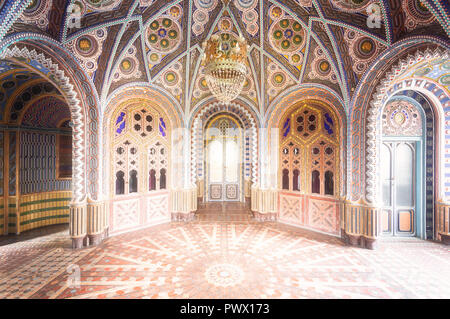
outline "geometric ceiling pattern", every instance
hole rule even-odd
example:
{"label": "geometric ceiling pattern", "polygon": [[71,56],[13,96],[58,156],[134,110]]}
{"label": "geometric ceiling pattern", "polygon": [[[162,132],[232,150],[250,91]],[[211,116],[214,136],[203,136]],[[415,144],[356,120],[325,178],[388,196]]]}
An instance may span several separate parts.
{"label": "geometric ceiling pattern", "polygon": [[[40,96],[60,95],[59,91],[50,83],[40,75],[34,72],[31,72],[30,69],[7,61],[0,61],[0,122],[3,122],[13,124],[17,124],[20,118],[21,113],[26,109],[27,105],[35,100]],[[42,67],[33,66],[42,71]]]}
{"label": "geometric ceiling pattern", "polygon": [[[407,36],[431,34],[448,42],[448,30],[444,30],[439,7],[433,7],[432,1],[408,0],[288,0],[284,1],[268,0],[177,0],[173,1],[151,0],[32,0],[8,33],[25,28],[51,37],[62,44],[75,56],[91,78],[103,103],[117,88],[134,83],[145,83],[159,87],[179,102],[185,114],[189,115],[198,103],[211,97],[206,84],[202,62],[202,43],[214,34],[220,35],[243,36],[249,45],[248,72],[241,97],[251,105],[258,114],[264,115],[268,106],[280,93],[293,86],[307,83],[324,85],[335,92],[347,106],[360,80],[372,63],[387,49]],[[70,3],[81,20],[76,23],[65,13],[65,9]],[[448,77],[441,73],[442,81],[448,84]]]}

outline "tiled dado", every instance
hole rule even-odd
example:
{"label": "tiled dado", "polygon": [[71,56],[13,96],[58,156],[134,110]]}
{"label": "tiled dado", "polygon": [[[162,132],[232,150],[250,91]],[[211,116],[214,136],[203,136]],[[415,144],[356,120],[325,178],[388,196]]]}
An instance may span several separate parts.
{"label": "tiled dado", "polygon": [[279,197],[279,212],[278,219],[280,222],[303,227],[338,236],[341,233],[340,228],[340,204],[339,200],[322,196],[315,196],[286,192],[280,192]]}
{"label": "tiled dado", "polygon": [[[8,197],[8,204],[5,210],[4,204],[0,206],[0,228],[4,234],[9,233],[19,233],[28,230],[50,225],[68,223],[69,221],[69,205],[72,195],[70,191],[59,191],[55,192],[49,192],[25,195],[21,195],[18,199],[14,197]],[[4,226],[6,222],[7,231]],[[5,202],[0,199],[0,202]]]}

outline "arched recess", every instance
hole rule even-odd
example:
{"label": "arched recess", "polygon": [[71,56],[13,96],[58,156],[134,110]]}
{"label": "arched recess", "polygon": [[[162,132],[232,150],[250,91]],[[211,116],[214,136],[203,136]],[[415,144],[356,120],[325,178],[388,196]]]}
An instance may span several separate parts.
{"label": "arched recess", "polygon": [[[375,135],[375,126],[368,126],[367,122],[378,115],[383,102],[392,95],[395,84],[404,72],[416,65],[424,61],[441,57],[448,49],[448,45],[431,37],[413,37],[399,42],[381,55],[364,75],[355,91],[349,110],[349,157],[348,176],[349,197],[353,202],[361,199],[373,203],[376,199],[374,187],[374,182],[371,177],[376,171],[367,168],[374,166],[375,158],[368,154],[374,146],[373,142]],[[438,87],[427,83],[430,79],[415,76],[408,79],[403,79],[405,84],[410,88],[415,88],[426,95],[428,99],[437,105],[441,105],[442,93]],[[386,96],[388,90],[392,92]],[[369,108],[373,112],[368,112]]]}
{"label": "arched recess", "polygon": [[[374,206],[378,205],[381,199],[381,183],[379,173],[380,166],[381,128],[380,115],[385,106],[402,92],[409,91],[409,95],[416,94],[422,94],[421,105],[425,112],[427,111],[426,106],[430,106],[435,129],[433,132],[435,139],[434,146],[426,152],[433,152],[436,159],[434,164],[435,180],[432,188],[436,201],[442,201],[444,197],[443,191],[449,176],[448,169],[444,164],[445,145],[449,143],[446,139],[444,133],[450,126],[444,122],[444,114],[450,113],[450,96],[446,90],[433,81],[426,79],[407,79],[393,84],[386,90],[382,100],[377,101],[381,105],[377,107],[378,103],[374,103],[368,111],[366,129],[367,134],[366,147],[366,175],[366,198],[371,199]],[[428,209],[427,212],[427,225],[425,238],[432,239],[437,237],[436,230],[433,224],[433,220],[439,218]],[[432,175],[433,171],[428,173]]]}
{"label": "arched recess", "polygon": [[205,171],[204,162],[204,143],[205,126],[208,121],[215,116],[220,113],[233,115],[241,121],[244,131],[244,191],[245,197],[250,197],[250,188],[252,184],[258,183],[258,139],[259,123],[255,114],[251,111],[250,107],[238,101],[235,101],[227,105],[217,102],[206,103],[196,108],[190,119],[189,127],[191,135],[191,178],[193,183],[197,183],[198,196],[203,197]]}
{"label": "arched recess", "polygon": [[79,65],[77,59],[60,44],[49,37],[44,35],[26,32],[28,33],[18,33],[7,36],[1,43],[0,58],[12,58],[25,66],[34,70],[56,86],[68,101],[74,123],[77,127],[77,135],[74,135],[74,158],[80,158],[74,165],[74,177],[82,181],[75,191],[77,202],[84,200],[89,195],[90,199],[97,200],[99,193],[99,120],[101,116],[98,94],[92,81],[83,69]]}
{"label": "arched recess", "polygon": [[[346,134],[347,130],[346,125],[346,115],[343,101],[336,92],[322,85],[301,85],[303,86],[293,88],[289,90],[284,94],[275,100],[269,107],[264,120],[265,126],[272,132],[268,132],[267,145],[272,158],[278,158],[279,138],[278,129],[281,124],[281,120],[287,109],[304,101],[311,100],[327,105],[332,108],[339,118],[342,138],[339,139],[343,143],[341,149],[343,153],[346,148],[347,143]],[[267,169],[267,171],[260,174],[267,176],[267,183],[268,187],[278,188],[278,161],[274,161]],[[344,197],[346,193],[346,176],[344,173],[341,180],[342,185],[340,187],[341,192],[340,196]],[[341,169],[346,169],[346,161],[341,160]]]}
{"label": "arched recess", "polygon": [[[440,161],[437,155],[440,153],[439,141],[438,138],[439,134],[435,133],[439,130],[439,125],[438,121],[439,117],[430,101],[420,92],[409,90],[405,90],[397,93],[386,102],[386,106],[393,102],[412,104],[414,108],[418,110],[420,114],[422,123],[423,136],[419,138],[421,145],[420,145],[422,156],[419,169],[423,171],[418,179],[421,184],[420,187],[415,187],[416,191],[420,191],[422,196],[421,203],[417,203],[418,209],[422,209],[421,216],[417,216],[422,220],[416,221],[421,229],[416,232],[416,236],[426,239],[433,239],[435,208],[435,203],[439,198],[438,193],[439,183],[437,179],[437,167]],[[398,135],[408,136],[409,132],[405,132]],[[378,121],[384,121],[383,114]],[[407,131],[399,127],[395,130]],[[405,122],[405,128],[409,124]]]}
{"label": "arched recess", "polygon": [[129,87],[117,92],[109,101],[106,107],[103,120],[103,139],[104,143],[103,154],[105,161],[102,174],[104,183],[103,188],[104,195],[109,204],[108,216],[110,233],[114,235],[169,221],[172,217],[172,192],[182,174],[180,169],[181,159],[174,131],[180,128],[181,123],[176,111],[176,107],[157,91],[148,87]]}
{"label": "arched recess", "polygon": [[[394,59],[390,53],[374,64],[363,82],[372,80],[372,87],[365,84],[357,90],[350,114],[351,124],[351,179],[351,201],[346,210],[351,221],[350,225],[371,225],[367,227],[355,227],[345,231],[353,237],[354,244],[362,235],[368,241],[370,248],[380,232],[378,213],[380,202],[381,186],[379,172],[380,162],[379,162],[381,134],[380,114],[388,102],[395,96],[406,90],[414,93],[420,93],[432,107],[434,116],[436,143],[435,141],[436,173],[435,191],[438,202],[444,201],[444,185],[448,183],[449,174],[444,166],[443,154],[447,151],[445,146],[446,142],[444,131],[450,128],[450,123],[444,120],[450,110],[450,97],[448,89],[433,79],[424,75],[420,68],[426,65],[436,62],[440,65],[448,61],[450,51],[444,47],[439,47],[436,43],[430,42],[418,47],[417,43],[408,43],[403,52],[393,51],[399,55]],[[438,221],[442,219],[440,213],[442,205],[438,203],[436,209],[434,220],[435,231],[427,228],[427,238],[440,238]],[[444,207],[442,211],[448,215],[448,209]],[[350,214],[352,209],[356,209],[358,213]],[[448,222],[446,228],[448,234]]]}
{"label": "arched recess", "polygon": [[93,216],[89,216],[88,209],[88,202],[93,203],[98,197],[98,121],[99,115],[97,94],[92,83],[83,70],[79,68],[77,62],[64,48],[45,39],[41,39],[39,35],[35,35],[40,41],[31,40],[30,37],[16,35],[4,41],[9,47],[3,47],[0,55],[1,59],[8,60],[29,69],[43,77],[57,87],[69,106],[73,125],[73,137],[72,141],[73,149],[73,190],[70,219],[70,234],[73,240],[73,247],[81,247],[85,241],[87,235],[96,236],[95,242],[99,242],[103,236],[105,230],[103,222],[98,222],[95,227],[90,221]]}
{"label": "arched recess", "polygon": [[337,236],[341,235],[341,202],[345,194],[345,169],[346,122],[343,108],[335,105],[331,105],[320,100],[312,98],[308,99],[300,99],[282,109],[280,115],[272,118],[278,120],[269,122],[269,128],[279,134],[269,134],[269,144],[271,148],[276,148],[277,163],[275,176],[278,193],[278,220],[282,222]]}

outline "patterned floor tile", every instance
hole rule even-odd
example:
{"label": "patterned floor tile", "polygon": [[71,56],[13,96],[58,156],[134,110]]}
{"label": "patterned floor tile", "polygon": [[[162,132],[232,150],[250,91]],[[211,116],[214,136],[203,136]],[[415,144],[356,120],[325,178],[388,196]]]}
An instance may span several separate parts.
{"label": "patterned floor tile", "polygon": [[246,207],[238,204],[231,204],[210,206],[202,204],[194,222],[164,224],[135,232],[112,237],[97,247],[74,251],[70,249],[66,229],[20,242],[11,241],[0,247],[0,298],[208,298],[450,298],[450,252],[448,246],[416,239],[404,240],[388,240],[380,242],[378,249],[374,251],[344,246],[340,239],[276,223],[259,223],[254,221]]}

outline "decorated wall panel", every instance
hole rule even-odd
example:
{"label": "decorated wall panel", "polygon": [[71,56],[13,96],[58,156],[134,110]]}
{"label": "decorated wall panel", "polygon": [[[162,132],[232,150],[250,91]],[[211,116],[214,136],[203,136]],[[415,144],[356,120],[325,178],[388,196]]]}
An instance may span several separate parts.
{"label": "decorated wall panel", "polygon": [[110,232],[114,234],[144,227],[157,223],[170,221],[171,215],[169,208],[169,190],[171,178],[170,159],[171,132],[168,119],[165,113],[144,100],[127,102],[112,113],[109,130],[109,149],[111,161],[109,168],[109,195],[111,199],[110,212],[111,227]]}
{"label": "decorated wall panel", "polygon": [[279,171],[278,176],[280,193],[279,217],[280,221],[338,235],[340,226],[339,207],[340,184],[341,174],[339,169],[341,157],[340,146],[340,132],[339,121],[334,112],[324,104],[310,101],[306,101],[290,108],[282,119],[280,127],[279,157]]}
{"label": "decorated wall panel", "polygon": [[[19,180],[20,194],[28,194],[44,192],[61,191],[71,191],[71,174],[68,179],[62,180],[58,178],[57,165],[57,138],[56,134],[48,134],[33,132],[21,132],[20,139]],[[69,159],[71,161],[72,156],[70,152]]]}

